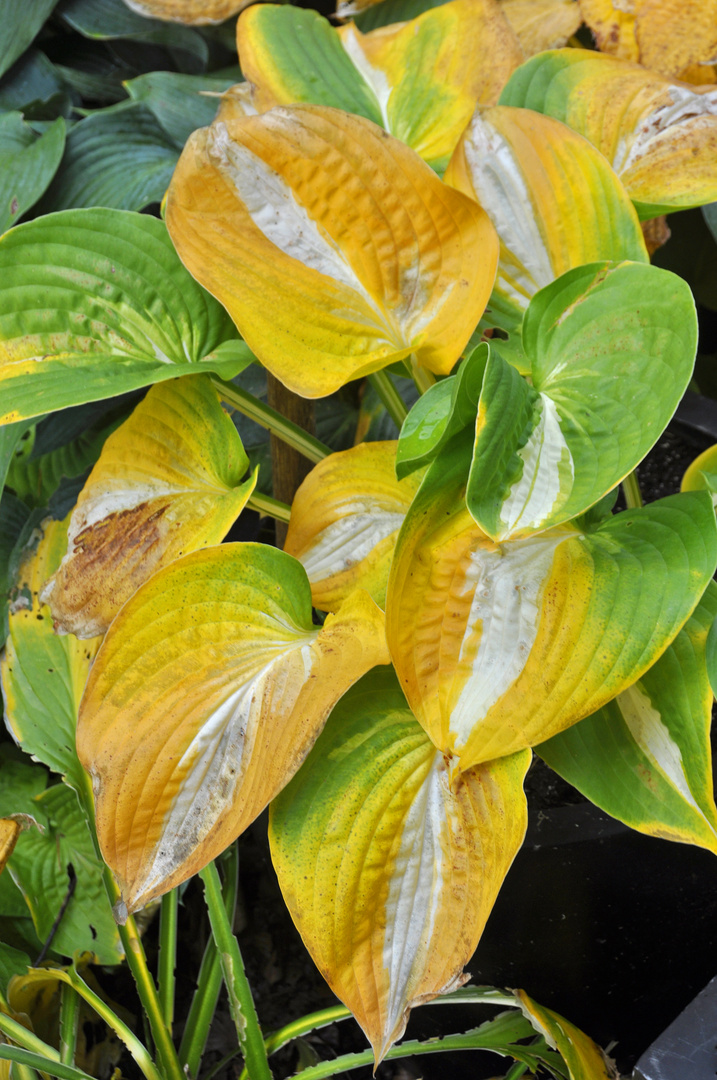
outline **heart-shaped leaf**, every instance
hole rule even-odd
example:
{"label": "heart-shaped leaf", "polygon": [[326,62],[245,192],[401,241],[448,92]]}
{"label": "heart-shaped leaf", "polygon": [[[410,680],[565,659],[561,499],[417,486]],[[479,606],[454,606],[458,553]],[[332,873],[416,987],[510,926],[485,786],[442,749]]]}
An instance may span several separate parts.
{"label": "heart-shaped leaf", "polygon": [[527,808],[522,783],[532,755],[526,752],[471,769],[452,780],[443,754],[435,749],[410,712],[391,668],[372,671],[337,705],[304,767],[270,807],[270,837],[273,861],[287,906],[314,960],[333,990],[350,1008],[372,1044],[377,1064],[404,1031],[411,1007],[463,984],[463,967],[473,953],[504,878],[522,842],[527,822]]}
{"label": "heart-shaped leaf", "polygon": [[598,709],[641,676],[658,659],[694,609],[717,563],[717,526],[708,494],[687,493],[611,517],[587,534],[568,524],[526,539],[494,544],[475,524],[461,499],[470,436],[458,435],[433,463],[410,509],[396,545],[387,594],[387,636],[392,658],[412,710],[437,747],[460,757],[461,769],[539,743]]}
{"label": "heart-shaped leaf", "polygon": [[409,20],[364,35],[353,23],[335,29],[317,13],[286,5],[258,4],[247,9],[237,23],[237,43],[243,75],[254,86],[253,101],[260,113],[276,105],[300,102],[337,107],[373,120],[407,144],[441,174],[475,106],[494,104],[512,71],[521,63],[524,55],[499,6],[486,0],[453,0]]}
{"label": "heart-shaped leaf", "polygon": [[313,626],[310,587],[304,570],[296,560],[273,548],[255,544],[229,544],[189,554],[155,574],[124,606],[113,623],[94,663],[80,711],[77,751],[95,786],[97,827],[103,854],[121,886],[123,910],[133,911],[192,875],[218,854],[258,815],[298,769],[337,699],[370,667],[387,661],[383,615],[366,593],[359,589],[321,628]]}
{"label": "heart-shaped leaf", "polygon": [[603,810],[641,832],[671,840],[697,844],[717,853],[717,813],[713,793],[710,736],[713,696],[705,661],[706,639],[717,614],[717,585],[711,581],[694,613],[659,660],[636,682],[597,712],[536,748],[550,766]]}
{"label": "heart-shaped leaf", "polygon": [[241,484],[249,463],[234,425],[223,409],[207,375],[199,375],[160,384],[152,388],[127,421],[109,437],[79,497],[69,525],[66,556],[41,592],[42,600],[51,607],[57,630],[86,638],[104,633],[122,604],[157,570],[184,554],[220,542],[246,504],[256,484],[257,472]]}
{"label": "heart-shaped leaf", "polygon": [[531,59],[514,73],[502,93],[499,104],[529,108],[559,119],[591,141],[605,156],[619,176],[642,218],[708,203],[717,200],[717,171],[714,166],[717,143],[717,88],[692,89],[632,63],[591,51],[568,48],[543,53]]}
{"label": "heart-shaped leaf", "polygon": [[446,182],[476,199],[488,214],[500,238],[499,271],[487,314],[488,321],[501,326],[507,313],[511,324],[519,321],[535,292],[572,268],[602,260],[649,262],[637,214],[622,184],[602,155],[586,140],[556,120],[530,110],[501,107],[476,111],[462,136],[446,172]]}
{"label": "heart-shaped leaf", "polygon": [[383,608],[389,569],[397,535],[420,482],[420,475],[404,481],[395,479],[396,442],[371,442],[328,456],[314,468],[299,488],[294,499],[284,550],[299,560],[306,570],[311,585],[313,605],[322,610],[335,611],[355,587],[366,589],[378,605]]}
{"label": "heart-shaped leaf", "polygon": [[657,440],[671,418],[691,378],[696,348],[697,324],[691,292],[683,279],[651,266],[627,263],[589,265],[570,271],[538,293],[529,306],[523,325],[523,344],[531,365],[532,385],[494,351],[486,366],[476,424],[475,444],[467,491],[468,508],[481,528],[496,541],[526,536],[570,520],[585,511],[631,472]]}
{"label": "heart-shaped leaf", "polygon": [[278,109],[198,130],[188,141],[171,185],[167,203],[167,224],[181,258],[197,279],[222,301],[262,363],[290,388],[305,397],[326,396],[351,380],[414,354],[418,363],[438,374],[449,373],[486,306],[495,271],[498,241],[485,213],[472,200],[446,187],[413,151],[367,120],[329,108],[306,105]]}
{"label": "heart-shaped leaf", "polygon": [[240,340],[224,309],[195,282],[179,262],[163,223],[147,215],[106,209],[69,210],[12,228],[0,241],[0,424],[89,401],[97,400],[198,370],[212,371],[231,379],[251,361],[252,355]]}

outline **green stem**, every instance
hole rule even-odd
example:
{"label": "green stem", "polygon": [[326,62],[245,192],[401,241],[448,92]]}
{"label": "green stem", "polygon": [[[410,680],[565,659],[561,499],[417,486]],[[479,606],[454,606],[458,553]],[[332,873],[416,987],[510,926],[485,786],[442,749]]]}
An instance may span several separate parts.
{"label": "green stem", "polygon": [[409,373],[421,395],[423,394],[435,384],[436,380],[435,376],[429,371],[417,363],[414,355],[411,355],[410,360],[405,361]]}
{"label": "green stem", "polygon": [[[146,956],[134,918],[129,914],[124,925],[118,925],[119,933],[127,962],[135,982],[138,994],[148,1022],[162,1066],[165,1080],[185,1080],[173,1042],[165,1023],[156,987],[148,966]],[[120,898],[119,889],[108,866],[104,863],[96,831],[94,816],[94,800],[89,776],[85,773],[85,785],[83,790],[78,792],[98,857],[103,863],[103,879],[110,906],[114,908]]]}
{"label": "green stem", "polygon": [[179,896],[178,889],[175,888],[161,898],[159,942],[158,975],[158,987],[159,1001],[165,1026],[171,1036],[174,1016],[175,982]]}
{"label": "green stem", "polygon": [[[204,954],[197,981],[197,986],[189,1012],[179,1052],[179,1059],[191,1078],[198,1076],[212,1020],[216,1009],[222,982],[222,974],[219,956],[213,937],[209,938]],[[223,901],[230,927],[234,922],[238,890],[238,856],[237,845],[233,843],[221,857],[225,869],[223,891]]]}
{"label": "green stem", "polygon": [[80,998],[75,990],[67,984],[63,984],[61,988],[60,1021],[60,1061],[67,1065],[74,1065],[79,1019]]}
{"label": "green stem", "polygon": [[524,1062],[516,1061],[506,1074],[504,1080],[522,1080],[528,1071],[527,1065]]}
{"label": "green stem", "polygon": [[225,983],[229,998],[230,1010],[235,1023],[239,1044],[246,1063],[248,1074],[251,1080],[272,1080],[265,1046],[249,985],[246,976],[238,944],[232,930],[222,898],[219,875],[215,863],[210,863],[199,873],[205,888],[205,895],[213,936],[219,952]]}
{"label": "green stem", "polygon": [[85,1000],[124,1044],[147,1080],[162,1080],[162,1076],[153,1061],[147,1049],[128,1027],[116,1014],[83,980],[76,970],[51,969],[48,974],[70,987]]}
{"label": "green stem", "polygon": [[270,516],[279,521],[289,522],[291,514],[291,507],[287,504],[280,501],[270,496],[255,491],[249,498],[247,502],[247,507],[259,512],[263,516]]}
{"label": "green stem", "polygon": [[241,388],[216,376],[211,376],[213,385],[225,403],[268,430],[312,462],[317,463],[332,453],[331,449],[278,412]]}
{"label": "green stem", "polygon": [[390,416],[400,431],[408,413],[407,408],[387,371],[382,370],[367,376],[370,382]]}
{"label": "green stem", "polygon": [[625,477],[622,483],[622,487],[626,503],[627,509],[634,509],[643,507],[643,501],[636,471],[633,471]]}

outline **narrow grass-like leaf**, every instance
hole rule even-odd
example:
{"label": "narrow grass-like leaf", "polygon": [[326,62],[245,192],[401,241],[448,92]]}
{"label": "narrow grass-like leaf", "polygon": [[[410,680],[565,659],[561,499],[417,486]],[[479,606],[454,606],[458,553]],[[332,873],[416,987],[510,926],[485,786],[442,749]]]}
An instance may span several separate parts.
{"label": "narrow grass-like leaf", "polygon": [[437,746],[460,757],[463,768],[543,741],[600,708],[638,678],[658,659],[692,612],[712,574],[717,557],[717,529],[707,493],[687,493],[609,518],[593,532],[582,534],[569,524],[526,539],[494,543],[474,524],[461,498],[469,436],[458,437],[434,462],[408,514],[397,542],[387,593],[387,636],[394,663],[412,710]]}
{"label": "narrow grass-like leaf", "polygon": [[18,226],[0,240],[0,424],[85,402],[100,399],[204,368],[231,379],[252,359],[248,350],[238,341],[228,354],[212,355],[222,344],[236,340],[236,332],[224,310],[190,276],[179,261],[163,223],[148,216],[107,209],[70,210]]}
{"label": "narrow grass-like leaf", "polygon": [[113,622],[93,666],[81,708],[78,735],[78,756],[92,776],[96,795],[97,827],[103,853],[122,889],[123,910],[133,911],[192,875],[223,850],[248,825],[293,775],[315,740],[332,706],[351,684],[373,665],[387,662],[383,615],[366,593],[359,590],[319,629],[312,624],[311,592],[305,571],[295,559],[273,548],[255,544],[230,544],[189,554],[159,571],[127,602]]}
{"label": "narrow grass-like leaf", "polygon": [[522,990],[517,990],[516,995],[524,1014],[540,1034],[544,1036],[550,1046],[558,1050],[569,1070],[570,1080],[611,1080],[614,1074],[599,1047],[585,1034],[554,1011],[540,1005],[532,999]]}
{"label": "narrow grass-like leaf", "polygon": [[196,375],[154,386],[128,419],[107,441],[80,495],[70,521],[65,558],[42,590],[42,600],[51,606],[56,629],[85,638],[104,633],[122,604],[154,573],[175,559],[194,550],[220,543],[250,497],[256,483],[256,473],[242,484],[249,463],[234,425],[223,409],[207,375]]}
{"label": "narrow grass-like leaf", "polygon": [[433,746],[412,715],[391,668],[379,668],[367,675],[336,707],[308,760],[286,790],[271,804],[270,821],[272,856],[287,905],[316,964],[336,994],[349,1006],[371,1042],[377,1063],[403,1033],[411,1007],[463,984],[462,969],[476,947],[494,900],[523,838],[528,816],[522,782],[531,757],[527,752],[469,770],[451,782],[444,755]]}
{"label": "narrow grass-like leaf", "polygon": [[420,482],[420,475],[402,481],[396,480],[396,442],[370,442],[332,455],[317,465],[300,486],[295,497],[284,549],[302,563],[310,580],[314,607],[334,612],[355,587],[365,588],[379,606],[384,607],[387,580],[397,534]]}
{"label": "narrow grass-like leaf", "polygon": [[194,133],[185,148],[167,197],[167,224],[183,263],[226,307],[259,359],[287,386],[305,397],[324,397],[349,381],[414,354],[418,364],[437,374],[449,373],[483,311],[494,277],[498,242],[486,215],[474,201],[445,186],[414,152],[367,120],[333,109],[305,104],[214,125]]}

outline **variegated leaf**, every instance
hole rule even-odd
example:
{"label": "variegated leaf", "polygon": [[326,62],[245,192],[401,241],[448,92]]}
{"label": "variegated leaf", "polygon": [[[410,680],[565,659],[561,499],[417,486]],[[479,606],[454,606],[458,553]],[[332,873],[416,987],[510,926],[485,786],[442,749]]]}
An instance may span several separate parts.
{"label": "variegated leaf", "polygon": [[487,360],[476,421],[474,453],[468,480],[467,504],[478,525],[495,541],[518,538],[559,525],[584,512],[618,484],[650,450],[670,420],[691,378],[696,348],[697,325],[693,297],[687,284],[674,274],[636,263],[595,264],[572,270],[536,294],[525,315],[522,336],[525,353],[531,364],[530,383],[499,355],[500,342]]}
{"label": "variegated leaf", "polygon": [[223,22],[243,9],[252,0],[123,0],[129,8],[139,14],[151,18],[193,25],[217,24]]}
{"label": "variegated leaf", "polygon": [[717,0],[633,0],[628,4],[607,0],[580,0],[583,17],[594,35],[598,48],[602,51],[640,64],[663,75],[689,82],[714,82],[714,62],[717,55]]}
{"label": "variegated leaf", "polygon": [[468,340],[490,295],[497,258],[497,239],[487,217],[474,201],[446,187],[414,152],[369,121],[331,108],[305,105],[278,109],[196,131],[187,144],[169,190],[166,221],[180,256],[195,277],[221,300],[260,359],[286,386],[306,397],[325,396],[351,380],[414,354],[418,363],[436,373],[448,373]]}
{"label": "variegated leaf", "polygon": [[73,511],[68,532],[67,554],[42,591],[41,599],[51,607],[57,630],[84,638],[104,633],[122,604],[156,571],[181,555],[220,542],[247,502],[256,484],[256,473],[241,484],[249,462],[232,421],[222,409],[217,394],[207,376],[196,375],[154,386],[126,422],[108,438]]}
{"label": "variegated leaf", "polygon": [[507,315],[510,326],[519,322],[533,294],[570,269],[604,259],[649,262],[637,214],[623,186],[600,152],[562,123],[533,111],[502,106],[485,110],[477,110],[459,142],[444,178],[447,183],[477,200],[487,212],[500,238],[500,253],[497,277],[486,320],[498,326]]}
{"label": "variegated leaf", "polygon": [[712,493],[713,501],[717,507],[717,445],[712,445],[695,459],[686,470],[681,483],[681,491],[708,490]]}
{"label": "variegated leaf", "polygon": [[522,784],[531,756],[526,752],[473,768],[452,779],[443,754],[435,749],[413,717],[391,669],[377,669],[365,677],[334,710],[313,752],[292,782],[272,804],[269,822],[272,857],[289,910],[314,960],[333,990],[350,1008],[372,1044],[377,1064],[404,1031],[411,1007],[463,984],[463,967],[473,953],[504,878],[522,842],[527,822],[527,808]]}
{"label": "variegated leaf", "polygon": [[365,588],[379,606],[384,607],[387,580],[397,534],[420,482],[420,473],[401,481],[396,479],[396,442],[371,442],[331,455],[318,464],[300,486],[294,500],[284,550],[298,559],[306,570],[311,585],[313,605],[322,610],[335,611],[355,587]]}
{"label": "variegated leaf", "polygon": [[574,0],[501,0],[501,8],[516,34],[526,58],[530,57],[545,50],[563,47],[581,26],[583,18],[580,5]]}
{"label": "variegated leaf", "polygon": [[527,539],[494,543],[475,525],[461,497],[470,447],[469,433],[455,438],[433,463],[399,533],[387,594],[387,636],[392,658],[412,710],[437,747],[460,757],[461,769],[537,744],[591,714],[637,679],[658,659],[694,609],[717,563],[717,526],[707,494],[687,493],[611,517],[592,532],[581,533],[573,523]]}
{"label": "variegated leaf", "polygon": [[717,585],[712,580],[694,613],[658,661],[639,680],[596,713],[537,747],[537,752],[564,778],[609,814],[641,832],[667,839],[696,844],[717,853],[717,809],[714,802],[710,741],[713,695],[708,676],[705,653],[708,634],[717,616]]}
{"label": "variegated leaf", "polygon": [[317,13],[284,5],[262,4],[251,6],[239,19],[236,36],[243,75],[254,87],[253,102],[260,112],[277,105],[301,102],[332,106],[361,115],[386,128],[442,173],[461,133],[476,105],[494,104],[512,71],[522,62],[523,54],[515,36],[495,0],[453,0],[411,19],[364,34],[352,23],[335,29]]}
{"label": "variegated leaf", "polygon": [[174,377],[204,370],[232,379],[254,359],[221,306],[194,281],[180,263],[163,223],[148,215],[97,207],[49,214],[13,228],[0,239],[0,425],[82,403],[103,399]]}
{"label": "variegated leaf", "polygon": [[717,88],[693,88],[672,81],[639,65],[591,51],[569,48],[544,53],[531,59],[513,74],[501,95],[499,104],[528,108],[558,118],[590,141],[603,153],[618,174],[642,218],[717,201]]}
{"label": "variegated leaf", "polygon": [[612,1080],[615,1074],[599,1047],[585,1034],[557,1013],[537,1003],[521,990],[516,990],[515,995],[525,1016],[533,1025],[536,1030],[545,1037],[549,1045],[558,1050],[568,1068],[570,1080]]}
{"label": "variegated leaf", "polygon": [[68,785],[78,791],[85,791],[85,777],[74,750],[78,708],[91,665],[101,641],[100,637],[81,642],[72,635],[60,637],[53,632],[51,611],[39,598],[42,585],[57,568],[66,549],[68,521],[47,520],[43,523],[43,535],[36,549],[28,554],[21,563],[16,586],[16,596],[9,613],[9,633],[5,651],[0,660],[0,672],[6,724],[12,736],[24,751],[63,776]]}
{"label": "variegated leaf", "polygon": [[94,782],[98,834],[103,854],[122,889],[121,917],[185,880],[219,854],[258,814],[295,773],[319,733],[330,710],[346,689],[373,665],[387,662],[383,615],[364,591],[356,590],[337,615],[330,615],[321,629],[313,626],[310,586],[299,562],[276,549],[256,544],[230,544],[189,554],[155,574],[125,605],[113,623],[94,664],[82,703],[78,728],[78,754]]}

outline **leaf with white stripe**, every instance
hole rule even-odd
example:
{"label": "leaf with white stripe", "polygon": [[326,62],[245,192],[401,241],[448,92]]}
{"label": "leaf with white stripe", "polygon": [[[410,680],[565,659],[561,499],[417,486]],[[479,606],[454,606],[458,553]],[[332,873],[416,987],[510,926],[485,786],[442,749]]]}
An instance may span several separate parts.
{"label": "leaf with white stripe", "polygon": [[494,104],[511,73],[523,60],[522,50],[500,7],[491,0],[452,0],[412,18],[363,34],[353,22],[335,29],[320,14],[284,5],[258,4],[241,14],[236,31],[241,71],[254,88],[253,101],[260,113],[273,106],[300,102],[337,107],[372,120],[409,145],[441,174],[475,106]]}
{"label": "leaf with white stripe", "polygon": [[692,294],[684,281],[671,273],[637,263],[597,263],[571,270],[535,295],[525,315],[522,338],[525,352],[531,364],[530,384],[492,348],[486,367],[477,415],[474,455],[468,482],[467,504],[478,525],[495,541],[525,537],[569,521],[593,505],[635,468],[666,428],[691,378],[697,342],[697,324]]}
{"label": "leaf with white stripe", "polygon": [[717,853],[717,808],[714,803],[710,740],[713,695],[708,676],[705,651],[709,632],[717,615],[717,585],[711,581],[694,613],[659,660],[635,683],[596,713],[536,748],[550,766],[603,810],[637,830],[658,837],[696,844]]}
{"label": "leaf with white stripe", "polygon": [[476,111],[457,147],[445,175],[446,182],[476,199],[488,214],[501,240],[498,273],[487,315],[489,322],[501,326],[507,314],[510,325],[520,321],[534,293],[570,269],[601,260],[649,262],[637,214],[620,180],[602,155],[588,141],[558,121],[531,110],[502,107]]}
{"label": "leaf with white stripe", "polygon": [[608,518],[592,531],[580,532],[575,525],[564,525],[530,538],[494,543],[476,526],[461,497],[470,445],[469,432],[455,440],[431,466],[399,534],[386,593],[387,637],[392,658],[411,708],[437,747],[460,757],[461,769],[542,742],[592,713],[642,676],[671,642],[698,602],[717,563],[717,525],[707,493],[686,493]]}
{"label": "leaf with white stripe", "polygon": [[221,542],[250,497],[256,483],[257,472],[241,483],[249,462],[233,422],[224,411],[208,376],[197,375],[162,383],[152,388],[125,423],[106,440],[99,458],[81,492],[71,518],[65,558],[42,590],[42,601],[50,605],[57,630],[84,638],[104,633],[122,604],[155,572],[183,554]]}
{"label": "leaf with white stripe", "polygon": [[197,280],[222,301],[258,358],[287,386],[304,397],[324,397],[351,380],[414,354],[418,363],[436,374],[448,374],[466,345],[490,295],[497,257],[497,238],[485,214],[474,201],[444,185],[414,152],[368,120],[330,108],[304,105],[214,124],[191,135],[174,176],[167,200],[167,226],[181,258]]}
{"label": "leaf with white stripe", "polygon": [[460,986],[467,979],[462,969],[473,953],[504,878],[522,842],[528,817],[522,782],[532,755],[526,752],[480,766],[452,778],[443,754],[435,749],[410,712],[391,668],[373,670],[337,705],[309,758],[291,783],[272,804],[269,818],[272,858],[286,903],[313,959],[335,993],[350,1008],[372,1044],[377,1064],[404,1031],[411,1007]]}
{"label": "leaf with white stripe", "polygon": [[180,263],[163,223],[147,215],[101,208],[62,211],[15,227],[0,238],[0,423],[7,423],[78,404],[102,399],[180,375],[206,370],[231,379],[253,360],[222,307],[194,281]]}
{"label": "leaf with white stripe", "polygon": [[396,479],[396,441],[365,443],[327,457],[312,470],[299,488],[294,499],[284,550],[298,559],[306,570],[311,585],[313,605],[322,610],[335,611],[355,587],[365,588],[379,606],[384,607],[387,579],[397,534],[420,483],[420,474],[404,480]]}
{"label": "leaf with white stripe", "polygon": [[300,563],[277,549],[257,544],[228,544],[187,555],[159,571],[127,602],[114,621],[95,660],[81,705],[78,729],[78,755],[93,779],[98,834],[102,851],[122,890],[121,915],[136,910],[194,874],[238,836],[291,778],[310,749],[332,707],[354,681],[376,664],[387,662],[383,614],[363,590],[356,590],[338,614],[328,616],[322,628],[313,625],[310,586]]}
{"label": "leaf with white stripe", "polygon": [[511,77],[501,95],[499,104],[527,108],[552,116],[587,138],[607,159],[620,178],[642,219],[717,201],[717,171],[714,164],[717,151],[717,87],[689,87],[632,63],[593,51],[569,48],[544,52],[526,62]]}

